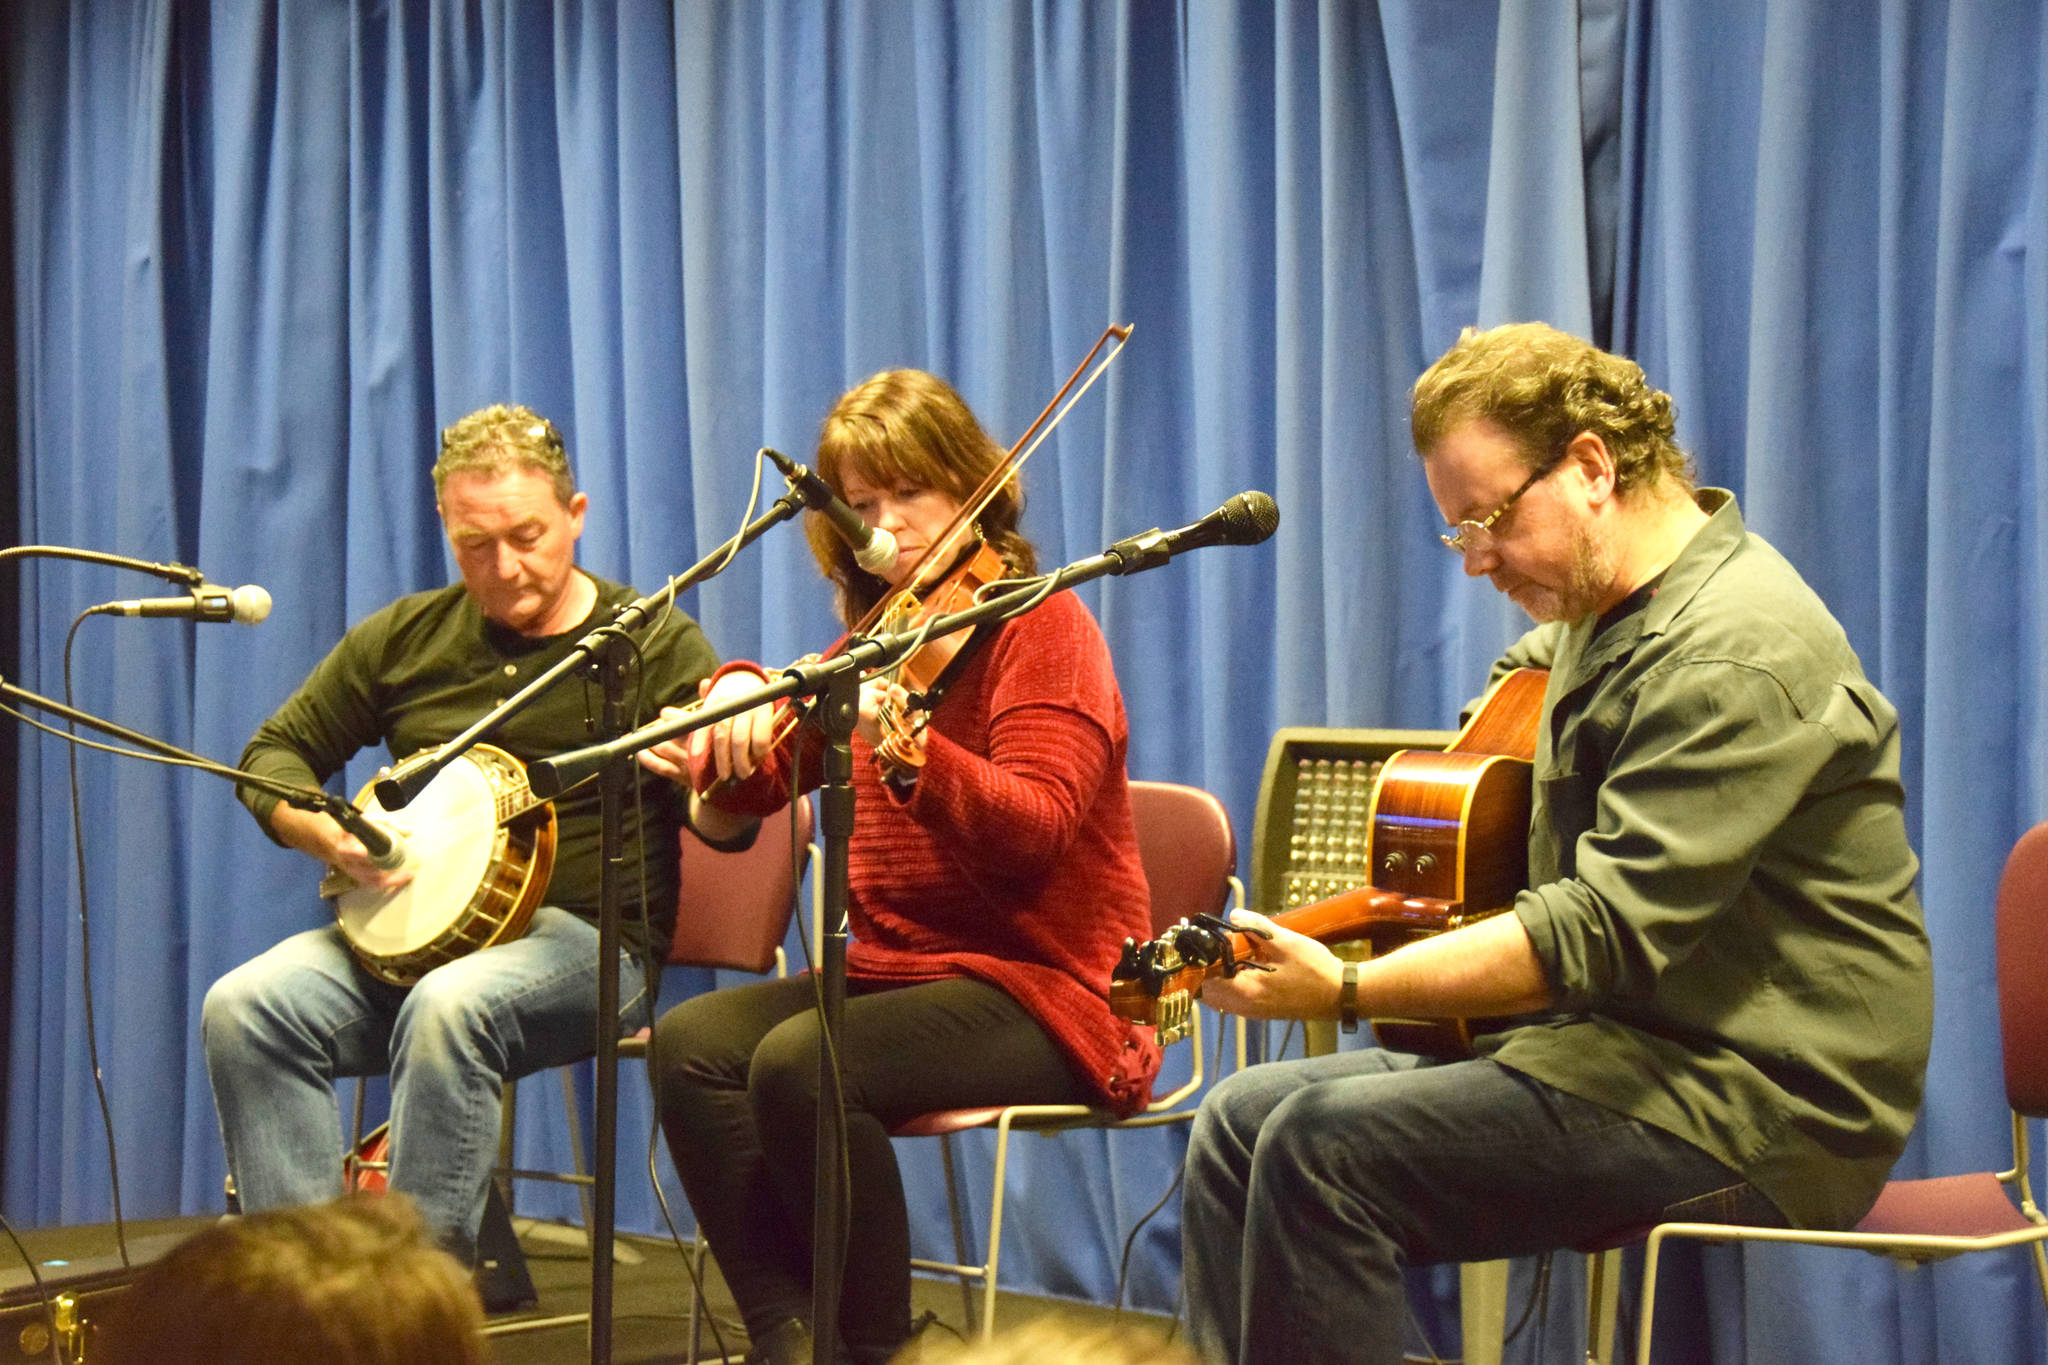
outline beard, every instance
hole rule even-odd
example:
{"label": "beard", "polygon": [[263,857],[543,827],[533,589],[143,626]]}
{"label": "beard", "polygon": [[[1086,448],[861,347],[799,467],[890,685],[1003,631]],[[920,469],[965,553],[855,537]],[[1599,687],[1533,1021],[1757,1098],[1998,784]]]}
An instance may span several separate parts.
{"label": "beard", "polygon": [[1590,527],[1581,527],[1574,532],[1564,584],[1555,587],[1526,581],[1505,590],[1512,600],[1539,624],[1577,620],[1600,609],[1618,574],[1618,557],[1605,537]]}

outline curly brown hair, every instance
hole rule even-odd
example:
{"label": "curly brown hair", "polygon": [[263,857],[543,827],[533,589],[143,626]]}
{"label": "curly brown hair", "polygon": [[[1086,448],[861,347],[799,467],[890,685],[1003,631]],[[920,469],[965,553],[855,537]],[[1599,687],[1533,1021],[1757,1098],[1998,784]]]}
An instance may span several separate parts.
{"label": "curly brown hair", "polygon": [[[816,455],[817,473],[843,498],[847,472],[876,487],[908,485],[938,490],[964,505],[1007,454],[988,436],[963,399],[946,381],[921,370],[899,369],[879,373],[844,393],[822,421]],[[820,513],[806,516],[806,536],[822,572],[837,587],[840,616],[851,626],[891,591],[887,581],[858,567],[851,549]],[[1022,488],[1014,477],[992,497],[975,521],[981,538],[994,548],[1016,575],[1036,572],[1036,548],[1017,530],[1023,507]]]}
{"label": "curly brown hair", "polygon": [[462,417],[442,431],[440,453],[432,470],[437,500],[449,476],[459,472],[476,472],[495,476],[513,469],[527,469],[549,478],[558,501],[565,508],[577,490],[563,440],[550,421],[520,405],[494,404]]}
{"label": "curly brown hair", "polygon": [[1691,462],[1675,441],[1675,408],[1670,396],[1650,385],[1640,365],[1542,323],[1516,323],[1482,330],[1467,327],[1453,346],[1421,375],[1413,389],[1411,427],[1415,447],[1425,460],[1451,430],[1474,421],[1486,422],[1515,442],[1527,469],[1536,470],[1559,457],[1575,437],[1586,431],[1601,437],[1615,463],[1618,492],[1671,480],[1688,491],[1694,482]]}
{"label": "curly brown hair", "polygon": [[451,1255],[430,1243],[415,1209],[403,1195],[356,1195],[327,1203],[269,1210],[215,1224],[181,1243],[142,1275],[110,1316],[100,1344],[107,1365],[226,1365],[299,1359],[330,1365],[486,1365],[483,1313],[468,1273]]}

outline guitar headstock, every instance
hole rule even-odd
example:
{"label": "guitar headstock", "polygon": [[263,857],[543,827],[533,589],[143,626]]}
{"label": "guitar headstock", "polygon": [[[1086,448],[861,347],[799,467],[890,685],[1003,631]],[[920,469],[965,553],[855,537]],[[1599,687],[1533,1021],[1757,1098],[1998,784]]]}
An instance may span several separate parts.
{"label": "guitar headstock", "polygon": [[1162,1047],[1189,1034],[1201,983],[1230,957],[1229,930],[1183,921],[1160,937],[1144,944],[1127,938],[1108,992],[1112,1012],[1121,1018],[1153,1026]]}

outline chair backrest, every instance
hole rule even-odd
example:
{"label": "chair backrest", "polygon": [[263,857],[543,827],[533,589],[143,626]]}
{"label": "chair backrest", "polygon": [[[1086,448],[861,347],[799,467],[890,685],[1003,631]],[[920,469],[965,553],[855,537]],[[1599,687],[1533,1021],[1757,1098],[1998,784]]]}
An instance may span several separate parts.
{"label": "chair backrest", "polygon": [[804,863],[791,857],[792,838],[800,850],[809,847],[813,815],[808,795],[797,801],[794,837],[788,811],[765,817],[753,846],[743,852],[725,853],[714,850],[686,829],[680,834],[680,876],[676,923],[667,958],[669,963],[766,973],[774,967],[795,906]]}
{"label": "chair backrest", "polygon": [[1178,784],[1132,780],[1129,789],[1141,860],[1150,888],[1152,925],[1156,934],[1197,913],[1217,913],[1223,909],[1230,894],[1230,880],[1236,869],[1236,841],[1229,817],[1220,800],[1203,789]]}
{"label": "chair backrest", "polygon": [[2034,1117],[2048,1116],[2048,822],[2035,825],[2022,836],[2007,859],[1998,889],[1996,917],[1997,984],[2008,1104],[2016,1111]]}

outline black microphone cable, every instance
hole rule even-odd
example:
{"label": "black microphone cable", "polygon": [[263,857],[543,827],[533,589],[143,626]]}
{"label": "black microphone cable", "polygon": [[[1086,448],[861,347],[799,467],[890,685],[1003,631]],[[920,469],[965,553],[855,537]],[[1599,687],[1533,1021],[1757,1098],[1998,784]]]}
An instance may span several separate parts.
{"label": "black microphone cable", "polygon": [[0,1214],[0,1227],[21,1257],[29,1273],[42,1308],[49,1339],[47,1355],[54,1365],[65,1365],[60,1350],[60,1337],[53,1300],[41,1276],[37,1263],[5,1216]]}
{"label": "black microphone cable", "polygon": [[[124,1270],[131,1265],[125,1234],[115,1133],[104,1083],[98,1047],[92,983],[92,949],[77,749],[76,743],[66,749],[81,938],[81,985],[88,1060],[106,1139],[112,1209],[117,1247]],[[68,630],[63,653],[63,678],[67,706],[75,706],[72,665],[74,640],[88,613],[77,615]],[[75,723],[66,719],[66,728],[76,740]]]}

